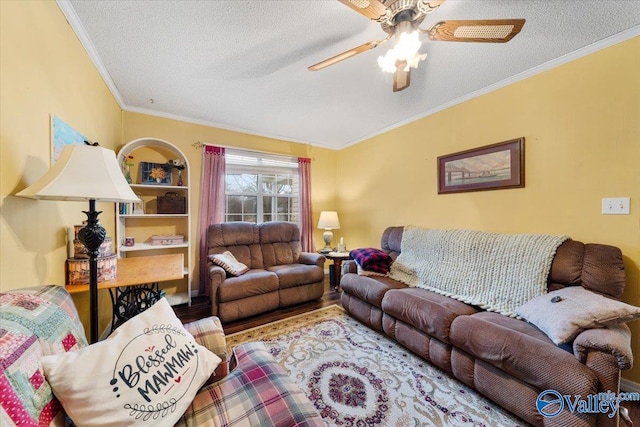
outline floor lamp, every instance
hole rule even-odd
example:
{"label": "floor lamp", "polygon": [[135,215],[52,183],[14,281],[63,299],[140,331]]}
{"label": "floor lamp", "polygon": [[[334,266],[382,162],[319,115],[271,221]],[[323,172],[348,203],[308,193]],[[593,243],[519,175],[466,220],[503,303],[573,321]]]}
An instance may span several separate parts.
{"label": "floor lamp", "polygon": [[98,216],[101,212],[96,210],[96,201],[109,202],[136,202],[140,201],[127,183],[113,151],[99,146],[79,145],[66,145],[56,163],[47,173],[32,185],[16,194],[18,196],[44,200],[67,201],[89,201],[89,210],[84,212],[87,216],[86,226],[79,231],[78,238],[85,245],[89,258],[90,316],[90,335],[92,344],[98,340],[98,272],[97,264],[98,250],[106,236],[106,231],[99,222]]}

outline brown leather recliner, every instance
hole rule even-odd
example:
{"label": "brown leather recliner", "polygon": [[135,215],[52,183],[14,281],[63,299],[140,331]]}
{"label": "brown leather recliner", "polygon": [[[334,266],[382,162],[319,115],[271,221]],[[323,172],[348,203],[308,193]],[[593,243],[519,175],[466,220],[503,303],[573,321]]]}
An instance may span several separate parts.
{"label": "brown leather recliner", "polygon": [[208,261],[208,269],[212,314],[219,317],[223,323],[259,314],[279,308],[298,304],[320,298],[324,292],[324,269],[325,257],[316,253],[302,252],[301,248],[299,227],[294,223],[286,222],[271,222],[259,224],[244,222],[229,222],[209,225],[207,239],[208,255],[231,252],[238,261],[249,267],[249,271],[239,276],[230,275],[222,268]]}

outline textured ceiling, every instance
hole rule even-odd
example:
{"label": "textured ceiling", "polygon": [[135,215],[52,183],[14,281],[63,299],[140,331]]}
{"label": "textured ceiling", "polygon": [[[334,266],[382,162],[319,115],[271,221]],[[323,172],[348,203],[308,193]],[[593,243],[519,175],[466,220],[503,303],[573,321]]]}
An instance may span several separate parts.
{"label": "textured ceiling", "polygon": [[392,93],[392,76],[381,72],[375,60],[390,48],[387,44],[319,71],[308,71],[307,66],[371,40],[378,40],[387,36],[378,25],[335,0],[233,1],[58,0],[60,6],[124,110],[169,117],[212,126],[335,149],[339,149],[501,86],[626,39],[640,35],[640,1],[634,0],[500,0],[478,1],[449,0],[424,20],[421,27],[426,28],[443,19],[468,19],[526,18],[526,23],[521,33],[507,44],[432,42],[424,34],[422,50],[429,55],[411,75],[411,86],[402,92]]}

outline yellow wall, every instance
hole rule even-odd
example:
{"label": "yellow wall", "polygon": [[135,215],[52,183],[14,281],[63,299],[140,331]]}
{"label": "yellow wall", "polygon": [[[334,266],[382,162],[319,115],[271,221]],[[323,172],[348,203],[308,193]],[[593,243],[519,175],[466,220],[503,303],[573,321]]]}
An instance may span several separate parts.
{"label": "yellow wall", "polygon": [[[51,148],[50,115],[55,114],[82,134],[108,148],[115,148],[120,142],[122,131],[121,110],[55,2],[36,2],[0,1],[0,191],[1,195],[0,230],[0,289],[4,290],[44,284],[64,284],[67,253],[65,228],[81,223],[87,217],[81,212],[88,209],[88,203],[38,201],[12,196],[32,184],[49,169]],[[114,204],[99,203],[97,207],[105,212],[99,217],[110,235],[114,233]],[[103,321],[110,312],[107,295],[101,295]],[[88,296],[82,295],[75,299],[79,307],[88,307]],[[82,310],[81,315],[86,327],[89,313]]]}
{"label": "yellow wall", "polygon": [[[45,284],[65,284],[66,228],[80,223],[86,218],[82,211],[88,209],[88,203],[37,201],[13,196],[19,191],[32,184],[50,168],[50,115],[54,114],[90,139],[116,151],[125,143],[140,137],[155,137],[167,140],[178,146],[188,156],[192,171],[191,180],[193,200],[199,200],[201,164],[201,150],[194,149],[190,144],[199,141],[312,158],[312,200],[316,222],[321,209],[335,209],[336,199],[335,165],[337,155],[335,151],[133,113],[123,113],[55,2],[51,1],[0,1],[0,131],[0,189],[1,193],[0,230],[0,291]],[[109,236],[115,237],[115,206],[109,203],[99,203],[100,219]],[[107,324],[111,311],[108,294],[104,290],[100,296],[100,314],[101,327]],[[86,330],[88,325],[88,295],[73,295]],[[196,233],[198,224],[197,205],[192,204],[193,218],[192,233]],[[194,289],[197,289],[196,244],[193,248]],[[316,241],[322,242],[321,232],[317,231]]]}
{"label": "yellow wall", "polygon": [[[199,142],[237,148],[269,152],[296,157],[311,157],[312,204],[314,212],[314,224],[316,224],[321,210],[336,210],[336,151],[295,143],[231,131],[138,113],[124,112],[124,132],[123,143],[146,137],[161,139],[176,145],[186,156],[190,165],[190,186],[191,192],[190,211],[192,215],[191,236],[196,236],[199,228],[199,219],[202,164],[202,149],[193,148],[193,144]],[[193,288],[198,289],[198,244],[193,244],[192,249],[192,260]],[[322,236],[321,230],[316,230],[316,246],[321,248]]]}
{"label": "yellow wall", "polygon": [[[475,99],[337,152],[318,148],[133,113],[122,112],[55,3],[0,1],[0,256],[0,290],[51,283],[64,284],[64,262],[67,255],[64,229],[83,221],[83,203],[33,201],[12,196],[42,175],[50,166],[50,114],[56,114],[86,136],[116,150],[128,141],[142,137],[155,137],[172,142],[186,152],[192,167],[192,198],[198,198],[202,153],[190,146],[197,141],[313,158],[312,195],[316,221],[320,211],[338,209],[342,226],[335,238],[343,236],[349,248],[379,244],[380,233],[386,226],[412,224],[445,228],[460,227],[503,232],[565,233],[577,240],[613,244],[623,249],[628,277],[624,300],[640,306],[639,279],[640,253],[640,85],[640,38],[636,38]],[[526,137],[526,187],[522,189],[441,195],[436,195],[436,158],[442,155],[522,136]],[[604,216],[600,214],[601,197],[631,196],[631,216]],[[114,205],[100,203],[101,219],[110,235],[114,235]],[[84,296],[75,298],[86,328],[88,303]],[[639,354],[640,326],[632,322],[634,354]],[[640,365],[623,376],[640,383]],[[316,242],[321,242],[321,231],[316,232]],[[103,315],[110,312],[109,306],[101,308]],[[101,295],[104,307],[109,297]],[[195,217],[192,232],[198,229]]]}
{"label": "yellow wall", "polygon": [[[533,232],[569,235],[576,240],[609,244],[620,247],[625,257],[627,280],[624,301],[640,306],[640,77],[640,36],[627,41],[430,116],[343,150],[338,154],[338,172],[341,180],[350,184],[338,187],[340,217],[348,247],[378,246],[381,233],[387,226],[411,224],[435,228],[465,228],[501,232]],[[438,195],[436,161],[439,156],[511,139],[525,136],[526,188]],[[631,196],[631,215],[614,216],[601,214],[601,198]],[[634,355],[640,354],[640,321],[631,322]],[[640,383],[640,362],[631,371],[624,373],[624,377]]]}

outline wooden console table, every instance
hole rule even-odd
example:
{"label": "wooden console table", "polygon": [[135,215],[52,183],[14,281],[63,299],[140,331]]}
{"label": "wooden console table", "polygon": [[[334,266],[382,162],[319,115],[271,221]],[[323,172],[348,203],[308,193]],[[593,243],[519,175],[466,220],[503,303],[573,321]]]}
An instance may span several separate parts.
{"label": "wooden console table", "polygon": [[[115,279],[98,283],[98,290],[109,289],[113,307],[111,329],[112,331],[120,324],[139,313],[147,309],[163,296],[163,292],[158,288],[158,283],[183,278],[184,254],[169,254],[163,255],[123,258],[117,259],[117,270]],[[71,294],[89,291],[89,284],[84,285],[65,285],[66,290]]]}

